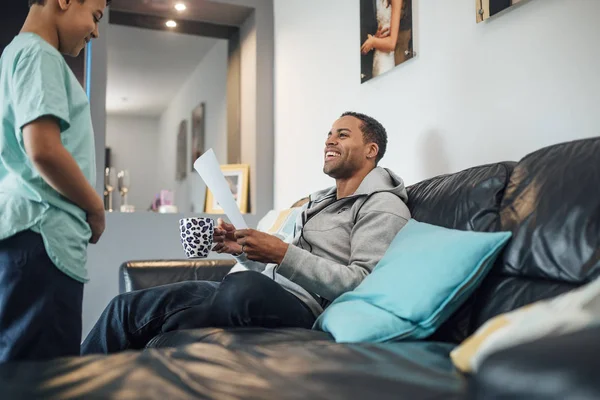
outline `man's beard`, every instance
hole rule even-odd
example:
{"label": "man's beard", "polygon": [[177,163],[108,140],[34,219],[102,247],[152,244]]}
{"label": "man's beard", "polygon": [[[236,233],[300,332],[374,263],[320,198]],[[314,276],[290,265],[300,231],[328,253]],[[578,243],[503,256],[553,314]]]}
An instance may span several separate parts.
{"label": "man's beard", "polygon": [[334,179],[344,179],[352,177],[356,169],[347,159],[346,162],[343,162],[338,165],[332,166],[330,167],[326,164],[323,168],[323,172],[330,177]]}

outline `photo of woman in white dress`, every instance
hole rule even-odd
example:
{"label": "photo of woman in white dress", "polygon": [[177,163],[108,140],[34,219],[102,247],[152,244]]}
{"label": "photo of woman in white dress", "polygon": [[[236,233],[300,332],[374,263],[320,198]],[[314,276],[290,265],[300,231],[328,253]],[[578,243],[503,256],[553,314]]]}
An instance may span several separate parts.
{"label": "photo of woman in white dress", "polygon": [[412,56],[412,31],[411,0],[361,0],[361,42],[362,66],[361,76],[363,82],[371,78],[385,73]]}

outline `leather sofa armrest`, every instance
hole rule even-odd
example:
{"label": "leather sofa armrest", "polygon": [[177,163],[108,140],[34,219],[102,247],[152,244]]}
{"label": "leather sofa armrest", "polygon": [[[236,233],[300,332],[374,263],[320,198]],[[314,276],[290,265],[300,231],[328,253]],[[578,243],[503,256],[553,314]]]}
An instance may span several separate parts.
{"label": "leather sofa armrest", "polygon": [[216,281],[221,281],[236,263],[234,259],[228,260],[204,260],[161,260],[131,261],[123,263],[120,268],[119,275],[119,287],[120,293],[128,292],[173,283],[193,280]]}
{"label": "leather sofa armrest", "polygon": [[546,338],[516,346],[491,355],[481,364],[479,371],[469,379],[470,399],[526,399],[531,400],[540,399],[551,400],[574,399],[600,399],[600,381],[597,374],[600,369],[600,326],[599,326],[555,337]]}

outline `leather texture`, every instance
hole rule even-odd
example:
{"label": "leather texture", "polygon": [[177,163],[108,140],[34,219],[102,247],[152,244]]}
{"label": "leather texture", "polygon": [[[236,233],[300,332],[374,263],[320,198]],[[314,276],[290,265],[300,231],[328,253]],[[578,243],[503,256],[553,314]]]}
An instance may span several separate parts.
{"label": "leather texture", "polygon": [[330,334],[324,332],[299,328],[265,329],[267,328],[238,328],[232,329],[224,328],[207,328],[205,329],[197,329],[167,332],[156,337],[147,344],[146,348],[166,348],[202,342],[216,344],[229,348],[242,347],[250,345],[261,345],[281,343],[297,343],[314,341],[319,340],[325,340],[334,341]]}
{"label": "leather texture", "polygon": [[483,362],[478,373],[469,380],[469,393],[471,399],[499,399],[556,400],[593,400],[600,399],[600,385],[598,381],[598,372],[600,368],[600,326],[565,335],[538,340],[498,352],[492,355]]}
{"label": "leather texture", "polygon": [[517,277],[493,276],[487,277],[472,299],[475,309],[469,330],[473,332],[488,320],[496,316],[516,309],[528,304],[560,295],[578,287],[577,285],[555,281],[536,280],[526,279]]}
{"label": "leather texture", "polygon": [[462,399],[466,390],[466,383],[463,377],[455,371],[449,359],[452,345],[427,342],[347,345],[322,340],[300,343],[279,343],[268,345],[252,345],[230,349],[214,344],[201,343],[170,349],[154,349],[141,352],[127,352],[109,356],[93,356],[0,366],[0,384],[3,399],[58,399],[77,398],[90,399],[277,399],[337,399],[342,400],[365,399]]}
{"label": "leather texture", "polygon": [[453,174],[440,176],[412,185],[407,189],[409,198],[408,205],[412,217],[418,221],[453,229],[477,231],[497,231],[500,219],[499,214],[502,198],[515,163],[511,162],[505,162],[472,168]]}
{"label": "leather texture", "polygon": [[535,301],[554,296],[597,278],[600,272],[600,137],[553,145],[537,151],[525,157],[516,165],[503,198],[500,213],[500,229],[513,232],[513,238],[506,247],[503,255],[476,295],[478,311],[473,317],[472,331],[497,314],[515,309]]}
{"label": "leather texture", "polygon": [[152,260],[148,261],[130,261],[121,265],[119,275],[119,285],[120,293],[128,292],[167,284],[192,280],[221,281],[236,263],[235,260]]}
{"label": "leather texture", "polygon": [[513,231],[513,239],[504,253],[502,271],[509,276],[521,276],[581,284],[597,278],[600,272],[600,139],[596,138],[552,146],[530,154],[518,163],[513,172],[502,203],[501,216],[501,229]]}

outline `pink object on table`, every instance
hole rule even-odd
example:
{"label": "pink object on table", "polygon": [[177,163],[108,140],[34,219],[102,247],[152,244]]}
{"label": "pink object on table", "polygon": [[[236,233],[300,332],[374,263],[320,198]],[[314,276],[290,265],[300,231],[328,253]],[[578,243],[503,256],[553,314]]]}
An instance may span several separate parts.
{"label": "pink object on table", "polygon": [[174,201],[174,197],[173,192],[166,190],[162,190],[160,193],[160,205],[173,205]]}

